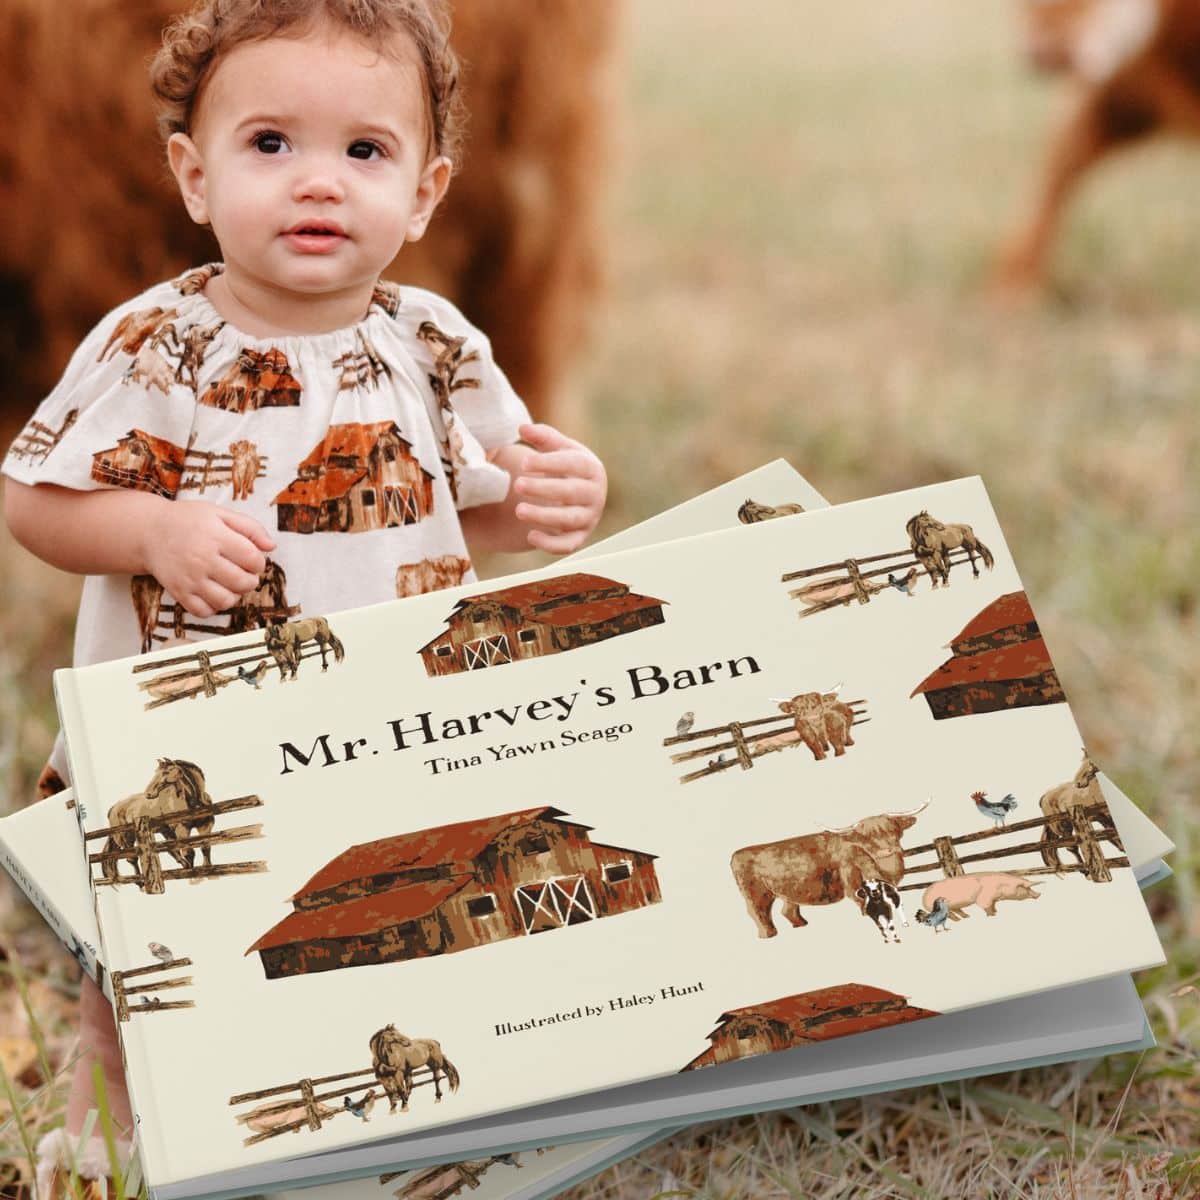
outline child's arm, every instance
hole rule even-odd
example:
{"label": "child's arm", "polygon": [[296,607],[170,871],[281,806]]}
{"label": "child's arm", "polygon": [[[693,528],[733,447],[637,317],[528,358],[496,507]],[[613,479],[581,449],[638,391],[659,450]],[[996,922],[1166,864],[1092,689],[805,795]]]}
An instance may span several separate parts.
{"label": "child's arm", "polygon": [[545,424],[521,425],[518,432],[523,442],[497,448],[487,454],[490,461],[508,472],[512,480],[507,497],[499,503],[465,509],[461,513],[461,526],[470,549],[519,553],[532,547],[556,554],[567,554],[580,547],[602,516],[608,485],[603,465],[591,450]]}
{"label": "child's arm", "polygon": [[257,520],[203,501],[174,502],[152,494],[121,489],[80,491],[49,484],[25,485],[10,478],[5,481],[4,514],[14,538],[38,557],[60,569],[83,574],[151,574],[189,613],[204,618],[235,604],[239,596],[255,588],[265,565],[264,552],[274,548],[275,542]]}

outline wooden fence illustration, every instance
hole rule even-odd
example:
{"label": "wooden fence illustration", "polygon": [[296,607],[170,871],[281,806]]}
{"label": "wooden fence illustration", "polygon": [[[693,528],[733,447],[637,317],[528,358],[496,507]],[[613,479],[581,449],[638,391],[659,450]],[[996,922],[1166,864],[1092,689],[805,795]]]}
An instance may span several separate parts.
{"label": "wooden fence illustration", "polygon": [[244,607],[240,605],[219,615],[225,618],[223,623],[212,618],[203,619],[193,618],[182,605],[172,602],[160,603],[152,634],[153,641],[165,641],[166,637],[159,634],[160,630],[176,639],[182,639],[187,631],[199,632],[211,636],[221,636],[249,631],[256,626],[290,621],[300,613],[300,604],[284,606],[257,605]]}
{"label": "wooden fence illustration", "polygon": [[26,460],[31,464],[42,462],[59,443],[64,435],[73,425],[78,415],[78,408],[73,408],[64,416],[63,423],[57,431],[37,420],[30,420],[12,444],[9,451],[15,459]]}
{"label": "wooden fence illustration", "polygon": [[[149,710],[171,702],[200,695],[215,696],[220,688],[238,682],[257,687],[271,666],[278,666],[281,677],[285,669],[266,648],[265,635],[263,640],[210,650],[203,649],[169,659],[134,664],[133,673],[153,672],[150,678],[139,682],[138,687],[154,696],[144,707]],[[320,647],[314,644],[299,650],[300,660],[321,656]],[[242,673],[224,674],[249,665],[253,668]],[[189,626],[185,628],[200,628],[212,633],[211,627]]]}
{"label": "wooden fence illustration", "polygon": [[[847,606],[853,601],[866,605],[871,598],[893,586],[885,577],[890,576],[896,580],[897,590],[907,591],[922,575],[917,575],[912,583],[906,585],[908,571],[913,570],[923,573],[924,568],[911,549],[858,558],[849,558],[840,562],[789,572],[781,576],[781,583],[801,579],[811,579],[809,583],[789,591],[789,597],[803,600],[807,608],[799,614],[802,618],[840,606]],[[969,561],[969,556],[963,548],[945,555],[949,567]],[[867,571],[860,569],[865,564],[886,564]],[[896,578],[902,572],[905,579]]]}
{"label": "wooden fence illustration", "polygon": [[[963,867],[968,864],[985,862],[1052,849],[1056,857],[1059,849],[1075,849],[1080,855],[1080,862],[1061,864],[1057,869],[1049,866],[1011,868],[1013,873],[1025,876],[1082,872],[1091,882],[1109,882],[1112,878],[1112,867],[1129,867],[1128,857],[1106,858],[1102,842],[1111,842],[1118,850],[1124,850],[1118,833],[1111,827],[1095,828],[1094,821],[1110,819],[1106,804],[1099,804],[1088,807],[1074,807],[1064,814],[1029,819],[993,829],[952,837],[937,837],[924,845],[902,849],[905,865],[904,880],[915,874],[935,873],[933,877],[917,882],[904,882],[898,885],[899,891],[923,889],[940,878],[965,875]],[[987,841],[1035,829],[1043,832],[1043,837],[1037,840],[960,856],[957,847]],[[1057,838],[1044,836],[1048,822],[1070,823],[1070,834]],[[911,863],[911,859],[927,854],[935,855],[934,861]]]}
{"label": "wooden fence illustration", "polygon": [[[111,971],[111,977],[115,1010],[118,1022],[127,1022],[132,1014],[195,1007],[195,1002],[191,1000],[162,1001],[157,995],[149,995],[163,990],[189,986],[193,983],[192,977],[162,978],[130,987],[124,982],[130,978],[146,976],[192,965],[192,959],[183,957],[123,971]],[[143,999],[130,1005],[128,998],[133,995],[141,995]]]}
{"label": "wooden fence illustration", "polygon": [[[132,821],[84,833],[86,842],[112,838],[112,847],[88,854],[88,862],[99,869],[92,875],[95,886],[135,884],[148,894],[163,894],[166,881],[177,879],[201,879],[266,871],[268,866],[262,861],[164,868],[160,854],[199,849],[261,837],[262,824],[206,833],[189,832],[183,837],[174,836],[174,827],[238,810],[261,806],[263,801],[256,795],[249,795],[214,804],[182,809],[162,817],[140,817]],[[121,865],[137,858],[134,873],[121,874]]]}
{"label": "wooden fence illustration", "polygon": [[[185,450],[183,472],[178,486],[180,490],[198,490],[201,495],[206,489],[229,486],[234,482],[235,455],[229,453],[195,450],[190,446]],[[253,473],[240,480],[243,484],[249,481],[255,481],[265,477],[269,456],[255,452],[249,465],[254,468]]]}
{"label": "wooden fence illustration", "polygon": [[[372,1066],[365,1069],[317,1078],[305,1078],[293,1083],[232,1096],[229,1101],[230,1106],[265,1100],[269,1101],[235,1117],[238,1123],[247,1125],[256,1132],[244,1139],[244,1145],[251,1145],[282,1134],[306,1128],[315,1131],[338,1115],[353,1112],[344,1103],[332,1107],[324,1102],[374,1090],[377,1099],[385,1100],[385,1093]],[[425,1066],[412,1070],[412,1089],[433,1083],[432,1068]],[[316,1090],[330,1084],[347,1084],[327,1091]]]}
{"label": "wooden fence illustration", "polygon": [[[382,1185],[404,1176],[408,1177],[403,1185],[393,1193],[397,1200],[451,1200],[462,1193],[464,1188],[478,1189],[485,1174],[496,1164],[505,1164],[518,1169],[522,1167],[519,1151],[506,1154],[437,1165],[414,1172],[401,1171],[386,1173],[378,1178]],[[539,1157],[554,1147],[537,1147],[536,1153]]]}
{"label": "wooden fence illustration", "polygon": [[[742,721],[676,735],[663,740],[664,747],[716,737],[720,740],[672,754],[670,760],[673,764],[708,757],[706,766],[679,777],[682,784],[738,766],[745,771],[753,768],[755,759],[765,754],[806,745],[797,731],[794,717],[781,711],[778,715]],[[871,720],[865,713],[866,700],[845,701],[855,714],[854,727]],[[752,728],[760,731],[747,735],[744,731]],[[725,758],[725,751],[733,751],[733,757]]]}

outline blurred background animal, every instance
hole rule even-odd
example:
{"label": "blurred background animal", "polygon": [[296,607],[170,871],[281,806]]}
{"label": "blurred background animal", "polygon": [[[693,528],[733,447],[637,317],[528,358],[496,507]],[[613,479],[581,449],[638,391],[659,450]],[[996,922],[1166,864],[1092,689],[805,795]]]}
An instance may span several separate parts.
{"label": "blurred background animal", "polygon": [[1070,74],[1079,89],[1067,119],[1054,138],[1034,205],[1003,254],[995,279],[1001,289],[1015,292],[1044,283],[1053,243],[1065,205],[1083,175],[1112,152],[1165,132],[1200,137],[1200,0],[1022,0],[1024,52],[1033,65],[1044,71]]}
{"label": "blurred background animal", "polygon": [[[146,66],[166,21],[189,6],[186,0],[6,0],[0,8],[0,108],[7,114],[0,143],[0,209],[5,213],[5,236],[0,242],[0,377],[5,378],[5,425],[16,426],[54,383],[79,340],[102,314],[150,285],[218,256],[216,241],[188,218],[167,169],[155,129]],[[464,91],[469,114],[464,164],[425,240],[406,248],[387,276],[445,294],[490,336],[498,360],[537,418],[558,423],[557,411],[579,351],[602,275],[604,174],[613,127],[612,81],[617,60],[622,6],[614,0],[557,0],[552,4],[490,0],[455,4],[453,42],[465,64]]]}

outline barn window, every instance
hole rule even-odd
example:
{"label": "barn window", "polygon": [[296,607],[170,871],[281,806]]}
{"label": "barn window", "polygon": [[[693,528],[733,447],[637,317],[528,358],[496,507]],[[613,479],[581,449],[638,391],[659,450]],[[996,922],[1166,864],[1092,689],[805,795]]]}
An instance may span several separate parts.
{"label": "barn window", "polygon": [[435,655],[446,657],[452,654],[452,647],[445,645],[435,647]]}
{"label": "barn window", "polygon": [[521,844],[522,850],[527,854],[545,853],[550,850],[549,840],[546,834],[532,834],[524,839]]}
{"label": "barn window", "polygon": [[491,893],[487,893],[482,896],[467,900],[467,914],[472,917],[482,917],[490,915],[496,911],[497,907],[496,896]]}
{"label": "barn window", "polygon": [[363,489],[361,493],[361,498],[363,506],[373,506],[375,503],[375,493],[373,489]]}
{"label": "barn window", "polygon": [[518,632],[519,641],[526,643],[536,641],[537,633],[535,629],[523,629]]}
{"label": "barn window", "polygon": [[631,878],[631,865],[627,860],[619,863],[606,865],[603,868],[603,875],[606,882],[611,883],[620,882]]}

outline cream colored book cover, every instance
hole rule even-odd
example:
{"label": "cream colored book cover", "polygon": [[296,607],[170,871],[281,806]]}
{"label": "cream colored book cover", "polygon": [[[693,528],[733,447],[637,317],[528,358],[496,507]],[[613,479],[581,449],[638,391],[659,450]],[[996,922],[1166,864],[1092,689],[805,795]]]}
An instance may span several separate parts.
{"label": "cream colored book cover", "polygon": [[983,486],[971,478],[589,561],[587,572],[557,567],[94,667],[56,675],[135,1103],[157,1126],[144,1140],[147,1177],[158,1184],[271,1158],[401,1134],[536,1102],[942,1013],[1158,963],[1162,952]]}

